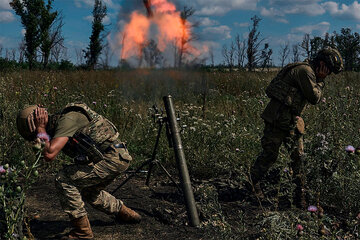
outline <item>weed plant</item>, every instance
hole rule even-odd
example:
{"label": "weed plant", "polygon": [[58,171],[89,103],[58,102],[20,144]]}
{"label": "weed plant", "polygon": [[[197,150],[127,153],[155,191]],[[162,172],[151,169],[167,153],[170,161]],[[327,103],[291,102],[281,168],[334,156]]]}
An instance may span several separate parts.
{"label": "weed plant", "polygon": [[[21,162],[31,163],[36,160],[34,155],[17,133],[15,122],[17,111],[26,104],[41,104],[47,107],[50,113],[54,113],[62,109],[67,103],[76,101],[85,102],[92,108],[112,121],[118,128],[121,140],[126,141],[134,160],[133,168],[151,156],[157,132],[157,124],[153,118],[152,106],[156,104],[159,108],[163,108],[162,97],[169,94],[173,96],[177,112],[181,118],[182,140],[191,177],[201,180],[220,177],[229,178],[238,182],[240,187],[245,182],[251,165],[261,149],[260,143],[263,127],[263,122],[260,115],[269,100],[265,94],[265,88],[276,73],[258,73],[236,72],[232,73],[177,71],[172,70],[136,70],[132,71],[112,71],[36,72],[22,71],[14,73],[5,73],[0,76],[0,165],[9,164],[11,168],[20,169]],[[278,173],[279,180],[275,183],[265,181],[265,191],[277,191],[271,200],[273,206],[260,208],[251,232],[256,232],[261,239],[326,239],[349,238],[357,236],[359,205],[360,200],[359,181],[360,156],[344,152],[347,145],[359,146],[359,126],[360,73],[346,72],[327,78],[323,98],[318,105],[308,106],[303,117],[306,124],[305,147],[305,171],[307,175],[306,192],[310,200],[309,204],[324,208],[324,212],[315,215],[292,208],[283,209],[281,198],[286,198],[290,201],[293,188],[288,171],[289,156],[287,152],[282,148],[277,162],[270,171]],[[160,139],[158,158],[171,171],[176,172],[173,151],[169,148],[165,134]],[[61,154],[53,164],[43,163],[39,169],[40,176],[57,171],[60,166],[72,161]],[[300,235],[296,228],[296,224],[301,224],[304,229]],[[242,239],[251,238],[251,234],[242,233]],[[244,223],[239,225],[246,226],[246,211],[244,211]],[[217,221],[224,219],[224,224],[228,224],[222,216]],[[237,233],[233,231],[235,240]],[[203,203],[207,202],[205,197]]]}

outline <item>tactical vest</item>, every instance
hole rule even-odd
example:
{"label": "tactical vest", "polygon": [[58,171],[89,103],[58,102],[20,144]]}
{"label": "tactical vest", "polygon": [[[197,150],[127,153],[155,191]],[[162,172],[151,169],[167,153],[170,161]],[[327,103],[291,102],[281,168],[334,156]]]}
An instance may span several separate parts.
{"label": "tactical vest", "polygon": [[304,96],[300,89],[296,86],[294,86],[284,80],[286,74],[290,72],[295,67],[303,65],[310,66],[308,62],[298,62],[296,63],[289,64],[283,68],[269,84],[265,91],[269,98],[273,98],[279,101],[292,109],[293,114],[300,115],[301,112],[306,105],[306,101]]}
{"label": "tactical vest", "polygon": [[103,153],[108,149],[110,145],[118,139],[119,135],[117,128],[107,119],[101,115],[89,108],[86,104],[82,103],[70,103],[62,110],[61,115],[63,115],[69,112],[74,111],[79,112],[85,115],[89,121],[87,125],[77,130],[72,138],[70,138],[67,144],[64,149],[64,153],[72,157],[77,158],[78,161],[82,161],[82,157],[84,161],[92,161],[96,162],[103,159]]}

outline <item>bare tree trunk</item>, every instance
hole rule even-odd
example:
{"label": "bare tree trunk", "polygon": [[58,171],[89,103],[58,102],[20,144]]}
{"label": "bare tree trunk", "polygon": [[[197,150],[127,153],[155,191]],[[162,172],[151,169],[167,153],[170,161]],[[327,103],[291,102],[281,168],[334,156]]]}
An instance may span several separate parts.
{"label": "bare tree trunk", "polygon": [[310,40],[310,36],[309,34],[305,34],[303,38],[303,40],[301,44],[302,45],[300,45],[304,52],[303,56],[304,55],[307,59],[310,59],[311,55],[311,49]]}
{"label": "bare tree trunk", "polygon": [[281,67],[284,67],[285,62],[288,57],[290,53],[289,44],[287,41],[285,44],[280,46],[280,49],[279,54],[281,63]]}
{"label": "bare tree trunk", "polygon": [[260,33],[258,30],[258,26],[261,19],[255,15],[255,16],[251,18],[251,19],[253,23],[248,37],[247,52],[247,58],[248,62],[247,66],[249,71],[253,71],[257,65],[259,61],[259,47],[262,42],[265,39],[259,39]]}
{"label": "bare tree trunk", "polygon": [[104,46],[103,50],[103,54],[102,63],[104,69],[109,69],[111,60],[113,56],[113,51],[112,51],[110,46],[109,43],[106,43]]}
{"label": "bare tree trunk", "polygon": [[293,45],[292,50],[293,56],[292,61],[295,62],[299,62],[300,60],[299,46],[300,45],[297,44]]}
{"label": "bare tree trunk", "polygon": [[236,55],[237,59],[237,65],[239,69],[242,69],[244,67],[244,63],[246,50],[246,40],[241,41],[240,36],[238,33],[235,38]]}
{"label": "bare tree trunk", "polygon": [[214,54],[213,49],[211,46],[209,49],[209,55],[211,63],[211,67],[214,67]]}
{"label": "bare tree trunk", "polygon": [[26,49],[24,39],[19,45],[18,50],[19,48],[19,63],[23,63],[24,61],[25,51]]}
{"label": "bare tree trunk", "polygon": [[77,65],[82,65],[84,64],[84,60],[83,49],[79,48],[75,48],[76,60]]}

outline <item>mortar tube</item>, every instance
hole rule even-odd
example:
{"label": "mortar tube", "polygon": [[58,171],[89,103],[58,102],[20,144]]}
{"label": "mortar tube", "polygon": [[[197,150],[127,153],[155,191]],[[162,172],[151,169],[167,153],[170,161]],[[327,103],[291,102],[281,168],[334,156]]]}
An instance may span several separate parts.
{"label": "mortar tube", "polygon": [[180,133],[174,108],[172,98],[170,95],[163,97],[166,112],[169,125],[171,132],[172,141],[176,160],[179,172],[181,184],[185,199],[185,203],[189,220],[191,226],[197,227],[200,223],[198,214],[191,185],[190,177],[189,174],[186,162],[180,135]]}

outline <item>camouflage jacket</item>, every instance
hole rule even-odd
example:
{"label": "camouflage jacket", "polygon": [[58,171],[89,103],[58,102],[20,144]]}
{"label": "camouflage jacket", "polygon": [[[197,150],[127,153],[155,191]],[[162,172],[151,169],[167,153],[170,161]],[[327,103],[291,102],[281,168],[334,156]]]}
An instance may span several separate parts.
{"label": "camouflage jacket", "polygon": [[296,117],[301,115],[307,103],[316,104],[319,102],[322,96],[322,90],[324,86],[324,83],[322,79],[316,79],[315,73],[312,65],[306,62],[300,62],[287,65],[283,68],[271,82],[267,88],[266,93],[271,99],[261,116],[265,121],[281,129],[288,130],[292,129],[296,123]]}
{"label": "camouflage jacket", "polygon": [[85,115],[89,122],[84,126],[78,129],[72,137],[70,137],[68,142],[63,149],[63,152],[67,155],[71,157],[77,158],[78,161],[87,161],[89,160],[94,161],[98,161],[103,159],[103,154],[117,139],[118,141],[119,134],[115,126],[107,119],[101,115],[90,109],[86,104],[82,103],[70,103],[62,110],[61,115],[64,115],[70,112],[74,111],[79,112]]}

